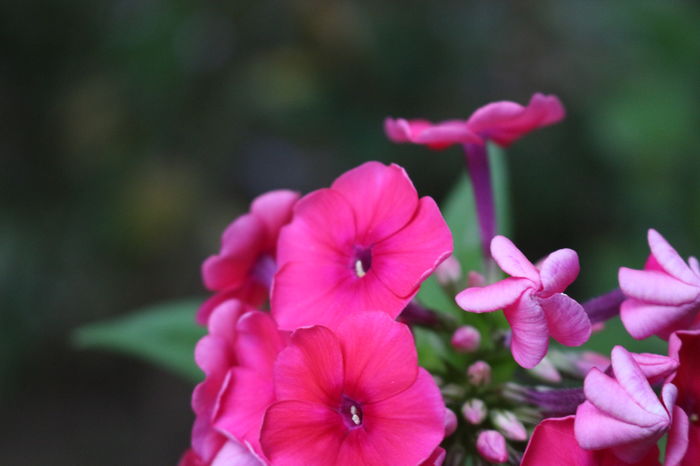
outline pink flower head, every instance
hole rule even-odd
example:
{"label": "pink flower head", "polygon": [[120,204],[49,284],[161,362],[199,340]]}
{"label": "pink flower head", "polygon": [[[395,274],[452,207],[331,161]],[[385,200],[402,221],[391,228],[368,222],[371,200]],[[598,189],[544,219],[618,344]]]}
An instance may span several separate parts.
{"label": "pink flower head", "polygon": [[507,461],[508,457],[506,442],[502,434],[494,430],[486,430],[480,432],[477,438],[476,447],[479,454],[486,460],[493,463],[499,463]]}
{"label": "pink flower head", "polygon": [[651,252],[643,270],[636,270],[623,267],[619,269],[619,279],[620,287],[628,299],[623,302],[620,311],[620,317],[627,331],[636,339],[644,339],[654,334],[666,340],[672,332],[689,328],[700,311],[700,267],[696,258],[691,257],[687,265],[675,250],[657,231],[650,229],[648,233],[648,241]]}
{"label": "pink flower head", "polygon": [[556,96],[535,93],[526,107],[514,102],[502,101],[488,104],[476,110],[468,120],[450,120],[435,124],[425,120],[411,120],[386,118],[385,123],[385,131],[389,139],[395,142],[408,142],[426,145],[433,149],[443,149],[454,144],[484,144],[489,140],[505,147],[531,131],[557,123],[565,117],[565,110]]}
{"label": "pink flower head", "polygon": [[288,347],[280,353],[274,369],[276,402],[267,410],[261,436],[262,447],[268,459],[274,464],[329,464],[345,465],[368,464],[419,464],[430,457],[443,438],[445,427],[445,407],[439,390],[429,373],[418,366],[414,342],[408,327],[393,320],[384,312],[360,312],[349,315],[334,331],[320,325],[295,330]]}
{"label": "pink flower head", "polygon": [[629,463],[640,461],[666,432],[670,434],[666,454],[666,465],[678,464],[677,460],[683,456],[687,447],[688,417],[681,408],[675,406],[678,391],[675,385],[669,384],[663,385],[661,401],[655,394],[642,371],[630,353],[621,346],[616,346],[613,350],[611,356],[614,378],[609,376],[594,368],[589,372],[584,382],[584,392],[587,400],[577,408],[575,423],[575,435],[580,447],[590,450],[610,448],[618,458]]}
{"label": "pink flower head", "polygon": [[561,418],[548,418],[539,423],[535,428],[521,461],[521,466],[623,466],[627,465],[644,466],[659,466],[658,455],[658,450],[654,445],[641,460],[633,463],[624,462],[617,458],[610,449],[597,450],[591,451],[582,449],[576,440],[574,432],[574,415]]}
{"label": "pink flower head", "polygon": [[688,448],[681,464],[685,466],[700,465],[700,360],[698,356],[700,352],[700,330],[693,331],[679,331],[674,333],[669,340],[669,355],[679,362],[678,370],[671,380],[674,385],[678,387],[677,405],[683,409],[690,418]]}
{"label": "pink flower head", "polygon": [[234,297],[247,302],[253,306],[259,306],[267,299],[270,282],[275,270],[276,244],[280,229],[290,221],[293,207],[299,196],[296,192],[283,190],[269,192],[259,196],[252,202],[250,212],[237,218],[227,227],[222,236],[220,254],[212,255],[203,263],[202,270],[203,281],[207,289],[218,293],[203,304],[197,315],[197,322],[206,326],[206,321],[213,310],[222,300]]}
{"label": "pink flower head", "polygon": [[434,201],[429,197],[420,198],[403,168],[393,164],[389,166],[376,162],[368,162],[342,175],[328,188],[310,193],[298,202],[292,222],[281,231],[278,248],[278,261],[280,268],[275,277],[272,292],[272,311],[281,328],[292,329],[307,325],[324,325],[333,328],[349,313],[366,310],[382,310],[395,318],[418,290],[421,283],[452,251],[451,233]]}
{"label": "pink flower head", "polygon": [[484,287],[467,288],[456,296],[456,302],[464,310],[480,313],[503,309],[512,329],[511,351],[516,362],[526,368],[532,368],[540,362],[547,352],[549,335],[566,346],[578,346],[587,341],[591,333],[591,324],[582,306],[562,292],[577,278],[579,270],[578,256],[575,251],[568,249],[557,250],[544,259],[539,271],[510,240],[502,236],[495,236],[491,242],[491,253],[497,264],[512,277]]}

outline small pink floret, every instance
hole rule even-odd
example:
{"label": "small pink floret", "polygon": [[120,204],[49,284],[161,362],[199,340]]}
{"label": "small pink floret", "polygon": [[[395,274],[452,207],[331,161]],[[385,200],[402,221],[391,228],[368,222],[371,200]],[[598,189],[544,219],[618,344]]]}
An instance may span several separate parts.
{"label": "small pink floret", "polygon": [[476,443],[478,453],[486,460],[493,463],[499,463],[507,461],[508,457],[506,442],[504,436],[497,431],[493,430],[486,430],[479,433]]}

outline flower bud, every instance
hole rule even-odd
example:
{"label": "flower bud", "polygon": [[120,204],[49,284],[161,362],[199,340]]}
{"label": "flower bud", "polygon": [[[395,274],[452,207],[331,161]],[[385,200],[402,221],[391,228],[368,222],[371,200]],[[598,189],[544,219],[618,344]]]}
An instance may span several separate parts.
{"label": "flower bud", "polygon": [[481,339],[481,335],[477,329],[471,326],[461,326],[456,330],[452,336],[451,341],[452,346],[459,352],[469,353],[476,351],[479,347]]}
{"label": "flower bud", "polygon": [[480,273],[475,271],[469,271],[467,277],[467,287],[482,287],[486,285],[486,280],[484,276]]}
{"label": "flower bud", "polygon": [[594,367],[602,371],[604,371],[610,366],[611,362],[609,358],[601,354],[591,351],[585,351],[580,353],[574,363],[582,376],[584,376]]}
{"label": "flower bud", "polygon": [[487,461],[494,463],[499,463],[507,461],[508,457],[505,438],[498,432],[494,430],[486,430],[479,433],[476,443],[478,453]]}
{"label": "flower bud", "polygon": [[445,437],[452,435],[456,431],[458,422],[456,414],[451,410],[445,407]]}
{"label": "flower bud", "polygon": [[458,282],[462,274],[461,266],[458,260],[452,255],[451,255],[440,264],[435,270],[436,277],[439,283],[444,286],[453,284]]}
{"label": "flower bud", "polygon": [[548,382],[554,383],[558,383],[562,381],[562,377],[561,375],[551,361],[546,355],[534,368],[528,370],[529,373],[539,379]]}
{"label": "flower bud", "polygon": [[461,409],[464,419],[468,422],[473,425],[477,425],[481,423],[485,419],[487,412],[486,405],[482,400],[478,399],[471,399],[463,404]]}
{"label": "flower bud", "polygon": [[486,385],[490,383],[491,379],[491,368],[489,364],[483,361],[477,361],[468,368],[467,373],[468,379],[471,384],[477,386]]}
{"label": "flower bud", "polygon": [[516,441],[523,441],[527,440],[527,433],[525,427],[517,418],[514,413],[507,411],[494,411],[491,416],[491,420],[498,430],[508,439]]}

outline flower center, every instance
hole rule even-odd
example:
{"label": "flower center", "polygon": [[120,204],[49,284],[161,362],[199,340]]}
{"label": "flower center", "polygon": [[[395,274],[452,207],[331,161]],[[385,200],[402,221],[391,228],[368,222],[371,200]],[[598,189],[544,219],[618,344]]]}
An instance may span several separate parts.
{"label": "flower center", "polygon": [[261,285],[269,289],[271,285],[272,280],[277,268],[274,258],[268,254],[263,254],[257,259],[250,272],[253,279]]}
{"label": "flower center", "polygon": [[372,260],[371,259],[371,248],[355,247],[354,258],[354,270],[357,277],[360,278],[364,277],[371,267]]}
{"label": "flower center", "polygon": [[363,416],[362,411],[360,404],[351,399],[347,397],[343,396],[340,409],[340,413],[342,416],[345,423],[348,428],[354,428],[358,427],[362,425],[362,420]]}

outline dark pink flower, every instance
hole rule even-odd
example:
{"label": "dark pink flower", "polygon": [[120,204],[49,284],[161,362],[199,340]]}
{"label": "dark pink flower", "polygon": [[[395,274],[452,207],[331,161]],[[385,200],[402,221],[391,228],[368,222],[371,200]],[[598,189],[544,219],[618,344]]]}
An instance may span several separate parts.
{"label": "dark pink flower", "polygon": [[304,197],[296,205],[293,221],[281,231],[278,246],[278,263],[280,268],[274,278],[271,309],[281,328],[290,329],[317,324],[333,327],[349,313],[366,310],[382,310],[395,318],[417,292],[421,283],[452,251],[451,233],[434,201],[429,197],[419,198],[414,187],[403,168],[396,165],[387,166],[377,162],[368,162],[342,175],[327,189],[318,190]]}
{"label": "dark pink flower", "polygon": [[283,190],[269,192],[259,196],[252,202],[250,212],[237,218],[227,227],[222,236],[222,245],[219,253],[208,258],[202,266],[203,281],[208,290],[218,292],[212,298],[203,304],[198,313],[197,321],[204,326],[210,314],[221,301],[232,298],[236,298],[257,307],[266,301],[271,280],[276,268],[275,264],[276,244],[281,227],[290,221],[294,204],[300,195],[296,192]]}
{"label": "dark pink flower", "polygon": [[643,339],[655,334],[666,340],[673,331],[691,328],[700,310],[700,267],[696,258],[691,257],[687,265],[675,250],[657,231],[650,229],[648,233],[648,242],[651,250],[651,254],[645,265],[644,270],[636,270],[623,267],[619,268],[619,279],[620,287],[628,299],[623,302],[620,311],[620,316],[626,329],[634,338]]}
{"label": "dark pink flower", "polygon": [[350,315],[334,331],[320,325],[295,330],[289,346],[280,353],[274,369],[276,401],[267,411],[261,434],[261,441],[264,452],[273,465],[304,464],[352,465],[363,464],[419,464],[430,457],[443,438],[445,427],[445,407],[438,388],[428,372],[418,367],[414,341],[407,326],[393,320],[384,312],[360,312]]}
{"label": "dark pink flower", "polygon": [[677,465],[685,453],[688,443],[688,418],[684,411],[676,405],[678,391],[675,385],[669,384],[663,385],[661,401],[655,394],[642,371],[631,354],[621,346],[616,346],[611,353],[613,378],[596,369],[591,369],[584,382],[584,392],[587,400],[578,407],[575,420],[575,435],[580,447],[589,450],[609,449],[621,460],[631,463],[642,460],[664,434],[669,433],[669,440],[666,452],[666,465]]}
{"label": "dark pink flower", "polygon": [[669,340],[669,355],[678,360],[680,364],[676,373],[670,380],[678,388],[677,405],[681,407],[689,417],[688,448],[681,463],[682,466],[691,466],[700,464],[700,358],[700,330],[680,331],[674,333]]}
{"label": "dark pink flower", "polygon": [[532,368],[540,362],[547,352],[549,335],[566,346],[578,346],[587,341],[591,333],[591,324],[582,306],[562,292],[577,278],[579,270],[578,256],[572,249],[563,249],[553,252],[544,260],[539,270],[524,256],[510,240],[502,236],[495,236],[491,243],[491,253],[497,264],[512,277],[487,286],[467,288],[456,296],[456,302],[461,308],[470,312],[489,312],[503,309],[512,330],[511,350],[514,358],[522,367]]}
{"label": "dark pink flower", "polygon": [[639,462],[627,463],[617,458],[610,449],[594,450],[585,450],[579,446],[574,433],[574,415],[561,418],[549,418],[544,420],[536,426],[521,461],[521,466],[623,466],[627,465],[644,466],[658,466],[658,448],[652,447],[646,455]]}

